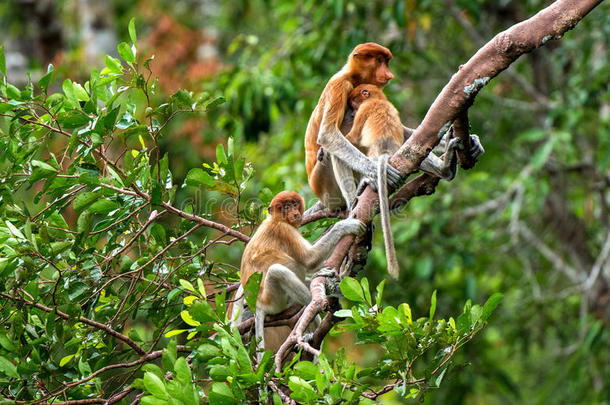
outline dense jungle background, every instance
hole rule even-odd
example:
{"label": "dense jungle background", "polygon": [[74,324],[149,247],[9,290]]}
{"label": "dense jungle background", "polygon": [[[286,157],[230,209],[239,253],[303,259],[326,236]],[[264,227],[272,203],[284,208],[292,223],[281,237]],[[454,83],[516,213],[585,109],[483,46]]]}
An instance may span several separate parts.
{"label": "dense jungle background", "polygon": [[[479,134],[486,151],[473,170],[460,170],[453,183],[441,182],[435,194],[414,199],[391,218],[401,272],[398,282],[387,280],[384,296],[389,305],[408,301],[414,314],[428,314],[431,296],[436,289],[436,312],[441,318],[460,311],[467,299],[480,304],[496,292],[505,295],[486,328],[455,355],[454,366],[439,388],[427,392],[422,401],[427,404],[610,404],[610,43],[610,7],[606,1],[563,37],[521,58],[482,90],[468,113],[473,133]],[[217,145],[234,141],[233,152],[245,158],[248,186],[227,194],[230,185],[206,188],[186,186],[176,189],[175,205],[229,226],[250,212],[243,225],[260,222],[260,210],[278,190],[290,189],[305,195],[308,207],[315,201],[305,174],[303,139],[307,121],[327,80],[340,68],[355,45],[372,40],[388,47],[394,56],[389,66],[395,77],[384,90],[407,126],[416,127],[445,83],[458,68],[497,33],[537,12],[550,2],[535,0],[501,1],[470,1],[406,0],[366,1],[330,0],[320,1],[256,0],[222,1],[172,0],[123,1],[73,0],[4,0],[0,5],[0,31],[9,81],[20,88],[30,79],[36,83],[53,63],[55,74],[48,91],[59,91],[65,78],[84,83],[93,68],[103,69],[106,54],[118,57],[117,44],[130,38],[128,23],[135,16],[139,57],[151,58],[150,69],[157,78],[155,99],[163,100],[181,88],[226,100],[205,114],[178,114],[164,129],[157,156],[165,156],[175,184],[182,185],[191,169],[217,160]],[[243,243],[217,244],[195,265],[221,268],[234,277],[243,249]],[[331,353],[346,347],[346,359],[366,368],[379,356],[377,349],[352,345],[353,335],[327,338],[324,351]],[[387,278],[381,233],[377,231],[374,246],[363,273],[373,286]],[[43,206],[33,200],[40,186],[3,190],[4,203],[10,194],[34,213]],[[150,235],[160,241],[188,230],[165,217]],[[211,231],[200,228],[189,237],[193,247],[213,238]],[[146,99],[133,95],[134,116],[145,116]],[[66,224],[77,224],[79,214],[69,209],[62,213]],[[66,142],[50,141],[46,147],[59,156]],[[384,403],[403,403],[401,399],[391,393],[381,398]],[[2,313],[2,327],[8,332],[12,313]],[[140,146],[136,136],[121,141],[133,149]],[[72,299],[87,295],[84,288],[70,292]],[[322,231],[312,226],[305,233],[311,239]],[[3,177],[9,164],[0,158]],[[144,320],[135,320],[147,334]],[[5,350],[13,345],[0,339]],[[252,227],[238,228],[250,235]],[[3,219],[11,217],[4,207]],[[73,352],[67,349],[57,359]]]}

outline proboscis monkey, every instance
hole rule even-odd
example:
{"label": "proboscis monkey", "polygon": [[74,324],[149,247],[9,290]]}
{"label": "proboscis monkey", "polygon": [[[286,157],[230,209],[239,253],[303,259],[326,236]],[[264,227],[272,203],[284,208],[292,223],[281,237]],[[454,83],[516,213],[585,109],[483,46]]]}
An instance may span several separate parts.
{"label": "proboscis monkey", "polygon": [[[348,95],[358,84],[367,83],[382,87],[394,77],[387,65],[392,56],[388,49],[375,43],[365,43],[357,46],[350,55],[346,65],[330,79],[322,93],[309,121],[305,135],[306,167],[310,186],[324,207],[331,209],[349,206],[356,196],[356,191],[352,174],[354,171],[373,180],[377,179],[377,165],[345,139],[340,129],[346,108]],[[394,188],[400,183],[400,173],[389,165],[388,170],[388,180]],[[324,147],[324,156],[318,160],[319,147]]]}
{"label": "proboscis monkey", "polygon": [[[316,272],[340,239],[347,234],[362,235],[366,228],[364,223],[354,218],[345,219],[337,223],[324,235],[312,245],[299,232],[304,206],[304,200],[299,194],[291,191],[283,191],[276,195],[271,202],[268,217],[259,227],[245,248],[241,263],[241,282],[243,287],[252,274],[257,272],[263,274],[255,311],[255,336],[259,343],[259,349],[264,347],[263,331],[265,315],[280,313],[296,302],[306,305],[311,299],[310,293],[305,281],[305,276]],[[234,310],[239,311],[239,302]],[[259,359],[262,354],[259,350]]]}
{"label": "proboscis monkey", "polygon": [[[382,90],[375,85],[363,84],[353,89],[348,98],[348,103],[355,115],[350,132],[346,135],[346,139],[365,155],[378,163],[378,173],[377,184],[373,184],[379,194],[381,222],[389,273],[397,279],[399,270],[390,226],[388,196],[385,174],[388,158],[399,149],[404,141],[404,130],[397,110],[387,99]],[[438,159],[442,175],[453,178],[457,169],[457,154],[455,150],[459,143],[459,139],[455,138],[447,141],[444,161],[432,154],[433,158]]]}
{"label": "proboscis monkey", "polygon": [[[355,182],[353,178],[353,172],[370,179],[372,184],[377,184],[377,164],[367,157],[342,136],[349,131],[349,124],[342,126],[348,98],[351,91],[360,84],[372,84],[382,89],[394,76],[390,71],[388,65],[392,55],[388,49],[378,44],[370,42],[356,46],[350,55],[345,66],[331,78],[324,89],[308,123],[305,139],[306,167],[310,186],[321,202],[307,211],[312,212],[322,208],[336,209],[345,206],[350,207],[356,196]],[[448,179],[443,170],[444,163],[434,156],[429,156],[420,164],[420,169],[431,174]],[[400,173],[394,168],[387,164],[387,183],[395,189],[401,181]],[[473,149],[482,149],[477,137],[473,142]]]}

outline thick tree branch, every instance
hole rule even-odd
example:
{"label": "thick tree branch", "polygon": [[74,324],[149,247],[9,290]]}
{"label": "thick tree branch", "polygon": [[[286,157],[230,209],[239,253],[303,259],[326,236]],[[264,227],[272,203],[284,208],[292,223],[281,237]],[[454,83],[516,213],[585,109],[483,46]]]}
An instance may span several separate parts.
{"label": "thick tree branch", "polygon": [[[437,97],[419,126],[397,152],[390,158],[390,163],[405,176],[417,172],[420,164],[439,142],[447,124],[455,124],[454,130],[460,138],[468,138],[468,121],[466,112],[483,86],[496,76],[522,55],[531,51],[552,39],[559,39],[567,31],[571,29],[586,15],[604,0],[558,0],[529,19],[513,26],[497,35],[477,52],[466,64],[462,65]],[[312,279],[310,286],[312,299],[292,332],[276,354],[276,370],[280,371],[288,351],[295,343],[307,351],[316,351],[303,341],[302,334],[313,318],[329,305],[325,290],[328,283],[326,277],[320,276]],[[439,180],[430,175],[424,174],[411,181],[392,198],[394,208],[407,202],[416,195],[432,194]],[[379,196],[368,186],[359,198],[356,206],[351,215],[368,224],[377,210]],[[326,268],[339,269],[355,238],[350,235],[341,240],[325,264]],[[467,167],[471,167],[468,157],[463,154],[459,162]],[[470,140],[468,139],[464,149],[467,150]]]}
{"label": "thick tree branch", "polygon": [[602,0],[558,0],[529,19],[513,26],[497,35],[477,52],[466,64],[462,65],[437,97],[419,126],[414,133],[391,159],[391,164],[405,174],[414,173],[422,161],[440,140],[437,135],[447,123],[452,122],[462,110],[467,109],[473,102],[480,89],[522,55],[531,51],[552,39],[558,39],[567,31],[571,29]]}

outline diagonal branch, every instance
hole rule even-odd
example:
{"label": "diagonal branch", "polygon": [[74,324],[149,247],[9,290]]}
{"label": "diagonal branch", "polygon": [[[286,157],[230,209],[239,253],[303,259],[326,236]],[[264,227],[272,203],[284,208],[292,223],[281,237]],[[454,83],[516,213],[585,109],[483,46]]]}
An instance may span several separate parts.
{"label": "diagonal branch", "polygon": [[[509,66],[522,55],[530,52],[552,39],[559,39],[564,33],[572,28],[603,0],[558,0],[529,19],[513,26],[497,35],[480,49],[469,61],[460,67],[434,101],[420,125],[390,160],[391,165],[407,176],[417,171],[420,164],[439,142],[448,124],[455,123],[454,131],[461,137],[468,132],[467,110],[472,105],[477,94],[489,81]],[[292,332],[278,351],[276,358],[276,371],[281,371],[283,360],[290,349],[295,343],[305,350],[308,345],[303,344],[302,333],[316,315],[329,305],[325,290],[328,284],[326,277],[319,276],[312,279],[310,286],[312,299]],[[428,175],[422,175],[409,183],[395,195],[393,207],[400,205],[416,195],[429,194],[433,193],[438,180]],[[367,223],[371,221],[378,207],[378,195],[368,186],[359,198],[351,215]],[[341,240],[325,264],[327,268],[338,269],[347,254],[354,240],[353,235],[348,235]],[[463,155],[459,162],[468,166],[467,161]]]}

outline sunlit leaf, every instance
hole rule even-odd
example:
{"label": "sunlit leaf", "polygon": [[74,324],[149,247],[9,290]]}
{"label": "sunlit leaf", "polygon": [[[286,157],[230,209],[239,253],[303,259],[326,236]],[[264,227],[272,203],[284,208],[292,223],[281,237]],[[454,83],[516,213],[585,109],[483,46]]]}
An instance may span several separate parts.
{"label": "sunlit leaf", "polygon": [[60,360],[59,366],[62,367],[68,363],[75,355],[76,354],[72,354],[64,357]]}
{"label": "sunlit leaf", "polygon": [[178,330],[173,330],[166,332],[164,336],[168,338],[181,334],[188,331],[187,329],[176,329]]}
{"label": "sunlit leaf", "polygon": [[156,375],[150,372],[146,372],[143,379],[144,385],[147,391],[157,398],[162,399],[166,399],[168,398],[166,389],[161,379]]}
{"label": "sunlit leaf", "polygon": [[133,18],[131,18],[128,25],[128,29],[130,38],[133,44],[137,47],[137,38],[135,24],[135,17]]}
{"label": "sunlit leaf", "polygon": [[363,290],[360,284],[356,279],[349,277],[345,277],[340,284],[340,289],[344,297],[352,301],[359,302],[365,302],[365,298]]}

